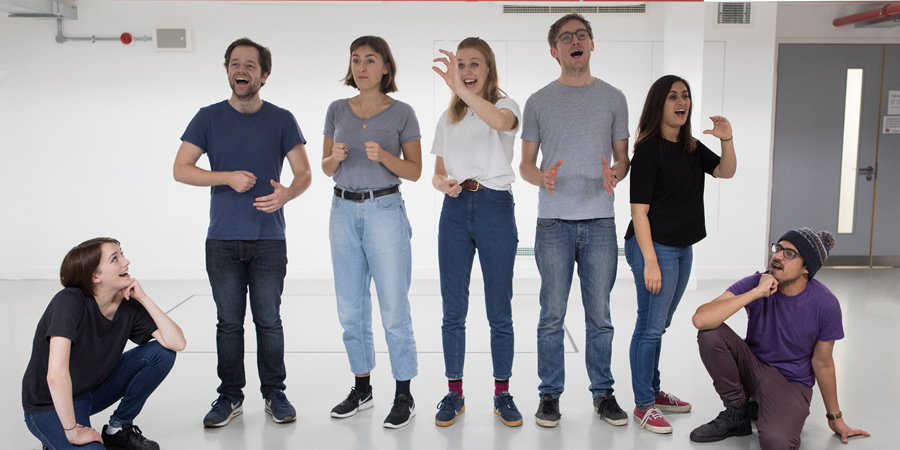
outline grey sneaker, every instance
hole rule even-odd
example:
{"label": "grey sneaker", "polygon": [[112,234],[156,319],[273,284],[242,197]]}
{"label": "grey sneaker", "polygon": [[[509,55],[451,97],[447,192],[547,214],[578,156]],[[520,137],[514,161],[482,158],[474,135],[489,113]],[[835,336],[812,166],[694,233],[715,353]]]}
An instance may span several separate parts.
{"label": "grey sneaker", "polygon": [[554,397],[550,394],[544,394],[541,399],[538,409],[535,415],[536,423],[541,426],[546,427],[555,427],[558,425],[561,418],[561,414],[559,410],[559,399]]}
{"label": "grey sneaker", "polygon": [[628,416],[619,406],[613,394],[609,394],[607,395],[594,398],[593,402],[595,411],[601,418],[610,424],[616,426],[623,426],[628,424]]}

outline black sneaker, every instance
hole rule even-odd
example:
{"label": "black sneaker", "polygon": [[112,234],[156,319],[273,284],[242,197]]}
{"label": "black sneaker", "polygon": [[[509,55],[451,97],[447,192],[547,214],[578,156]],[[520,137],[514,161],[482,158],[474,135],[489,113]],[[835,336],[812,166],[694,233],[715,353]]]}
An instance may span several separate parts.
{"label": "black sneaker", "polygon": [[728,406],[713,421],[695,428],[690,434],[690,440],[696,442],[717,442],[732,436],[746,436],[752,434],[751,424],[747,404],[739,408]]}
{"label": "black sneaker", "polygon": [[222,394],[211,404],[211,408],[205,417],[203,422],[205,427],[221,427],[229,424],[232,419],[242,414],[242,400],[233,397],[227,394]]}
{"label": "black sneaker", "polygon": [[369,393],[364,393],[357,391],[355,387],[351,387],[350,393],[348,395],[345,399],[331,410],[331,417],[338,418],[344,418],[352,416],[361,410],[372,408],[374,405],[373,397],[371,387]]}
{"label": "black sneaker", "polygon": [[102,436],[104,446],[109,450],[159,450],[160,448],[157,443],[144,437],[141,430],[136,426],[132,424],[123,424],[122,429],[114,434],[107,434],[108,425],[103,425]]}
{"label": "black sneaker", "polygon": [[595,411],[601,418],[610,424],[616,426],[620,426],[627,425],[628,421],[628,415],[621,409],[616,400],[615,396],[611,394],[606,394],[608,395],[594,398],[593,402]]}
{"label": "black sneaker", "polygon": [[561,414],[559,410],[559,399],[554,397],[550,394],[544,394],[541,399],[538,409],[535,415],[536,423],[541,426],[546,427],[556,427],[559,423],[561,418]]}
{"label": "black sneaker", "polygon": [[395,398],[390,412],[384,422],[384,427],[394,429],[403,427],[409,424],[410,420],[415,416],[415,404],[412,398],[404,394],[400,394]]}

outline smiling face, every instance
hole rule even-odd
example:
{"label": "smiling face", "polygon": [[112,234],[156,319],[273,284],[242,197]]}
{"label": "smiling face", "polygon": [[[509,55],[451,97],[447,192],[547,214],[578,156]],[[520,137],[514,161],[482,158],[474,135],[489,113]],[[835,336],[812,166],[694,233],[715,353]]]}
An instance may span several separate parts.
{"label": "smiling face", "polygon": [[130,261],[126,259],[119,245],[114,243],[104,243],[101,248],[101,258],[98,266],[93,276],[93,282],[96,288],[100,288],[116,290],[129,286],[131,282],[131,278],[128,272]]}
{"label": "smiling face", "polygon": [[350,63],[350,67],[353,78],[357,88],[361,91],[372,89],[381,89],[381,83],[382,79],[389,71],[389,67],[384,61],[383,57],[379,54],[370,46],[365,45],[357,48],[351,53]]}
{"label": "smiling face", "polygon": [[[569,20],[561,27],[554,46],[550,49],[552,55],[564,69],[573,70],[589,68],[590,55],[594,48],[594,43],[590,36],[583,40],[577,37],[578,34],[585,35],[582,33],[577,33],[581,30],[587,31],[585,24],[577,19]],[[562,42],[559,36],[565,33],[572,33],[572,39],[567,43]]]}
{"label": "smiling face", "polygon": [[668,128],[676,130],[680,129],[686,122],[689,116],[691,105],[690,91],[684,83],[680,81],[676,81],[672,85],[670,90],[667,96],[663,107],[662,126]]}
{"label": "smiling face", "polygon": [[468,90],[472,91],[479,96],[482,96],[486,82],[488,81],[489,71],[487,62],[485,56],[478,50],[474,48],[463,48],[458,51],[457,56],[457,62],[461,78]]}
{"label": "smiling face", "polygon": [[260,56],[259,52],[255,47],[249,46],[237,46],[232,50],[227,68],[228,81],[235,97],[244,101],[252,99],[258,95],[260,88],[264,85],[269,74],[263,73],[259,62]]}
{"label": "smiling face", "polygon": [[[802,256],[798,254],[796,246],[789,241],[783,240],[777,243],[785,250],[774,253],[771,258],[768,268],[770,273],[779,283],[779,290],[801,279],[801,277],[808,277],[808,273]],[[789,259],[785,256],[785,252],[790,253],[797,253],[793,259]]]}

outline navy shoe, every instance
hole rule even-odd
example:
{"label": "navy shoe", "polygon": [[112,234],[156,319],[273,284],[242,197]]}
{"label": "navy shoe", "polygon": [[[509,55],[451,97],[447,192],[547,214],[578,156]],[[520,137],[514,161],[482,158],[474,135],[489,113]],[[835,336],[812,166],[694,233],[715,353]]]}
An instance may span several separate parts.
{"label": "navy shoe", "polygon": [[203,421],[205,427],[222,427],[228,425],[233,418],[242,414],[242,400],[227,394],[221,394],[211,405],[211,410],[208,412]]}
{"label": "navy shoe", "polygon": [[438,426],[446,427],[455,423],[458,415],[463,413],[465,410],[464,398],[460,398],[456,391],[450,391],[437,406],[438,411],[435,417],[435,424]]}
{"label": "navy shoe", "polygon": [[518,410],[513,400],[513,397],[506,391],[501,391],[498,395],[493,398],[494,402],[494,413],[500,416],[502,423],[511,427],[521,426],[523,422],[522,415]]}
{"label": "navy shoe", "polygon": [[270,415],[275,423],[286,423],[296,421],[296,413],[295,409],[288,400],[282,390],[278,389],[274,389],[265,395],[265,412]]}

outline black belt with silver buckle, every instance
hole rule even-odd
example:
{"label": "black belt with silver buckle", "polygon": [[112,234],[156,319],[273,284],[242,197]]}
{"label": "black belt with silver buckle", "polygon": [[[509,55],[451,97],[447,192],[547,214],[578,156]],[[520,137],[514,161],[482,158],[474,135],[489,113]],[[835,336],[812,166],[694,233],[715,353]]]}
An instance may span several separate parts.
{"label": "black belt with silver buckle", "polygon": [[470,191],[474,191],[481,190],[485,189],[484,185],[480,184],[478,180],[468,179],[459,184],[461,188]]}
{"label": "black belt with silver buckle", "polygon": [[357,202],[366,200],[370,198],[376,198],[387,195],[393,194],[399,192],[399,186],[394,186],[387,188],[373,191],[357,192],[346,190],[342,190],[338,187],[334,187],[335,196],[348,200],[357,201]]}

